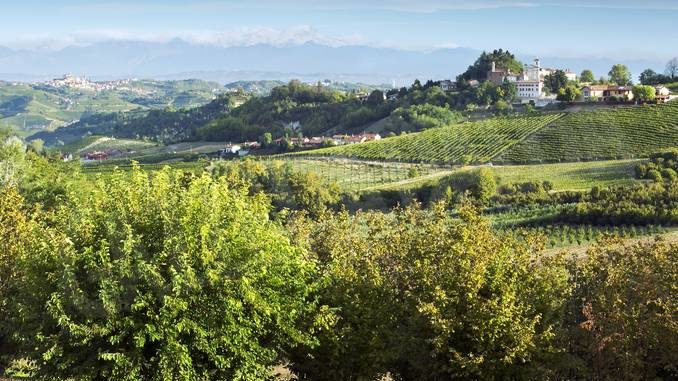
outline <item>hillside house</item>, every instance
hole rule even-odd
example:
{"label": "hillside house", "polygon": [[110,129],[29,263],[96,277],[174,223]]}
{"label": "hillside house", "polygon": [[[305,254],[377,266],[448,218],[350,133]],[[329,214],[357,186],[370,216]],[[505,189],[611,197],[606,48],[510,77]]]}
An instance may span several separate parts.
{"label": "hillside house", "polygon": [[446,92],[455,91],[456,89],[456,82],[449,80],[442,80],[438,82],[442,90]]}
{"label": "hillside house", "polygon": [[381,140],[382,137],[378,134],[368,133],[357,135],[334,135],[332,138],[335,142],[338,145],[353,144],[357,144],[369,141],[374,141]]}
{"label": "hillside house", "polygon": [[609,101],[613,99],[620,99],[629,101],[633,99],[632,86],[604,85],[589,85],[582,88],[582,96],[586,99],[597,101]]}
{"label": "hillside house", "polygon": [[655,94],[657,102],[667,102],[671,97],[671,92],[666,86],[660,85],[658,85],[654,87],[656,92]]}
{"label": "hillside house", "polygon": [[496,85],[501,85],[507,77],[512,75],[512,73],[506,69],[496,67],[496,63],[493,61],[491,64],[491,69],[487,73],[487,80],[491,82]]}
{"label": "hillside house", "polygon": [[87,161],[100,161],[107,160],[109,156],[106,152],[100,151],[96,151],[92,152],[89,152],[84,154],[84,159]]}
{"label": "hillside house", "polygon": [[257,149],[261,148],[261,143],[255,141],[251,141],[249,142],[245,142],[241,144],[242,147],[248,149]]}

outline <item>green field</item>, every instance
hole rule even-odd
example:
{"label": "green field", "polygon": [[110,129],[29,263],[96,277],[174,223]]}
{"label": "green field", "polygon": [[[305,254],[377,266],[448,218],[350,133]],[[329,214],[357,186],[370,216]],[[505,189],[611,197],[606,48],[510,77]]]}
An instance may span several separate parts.
{"label": "green field", "polygon": [[553,184],[553,189],[557,191],[568,190],[580,190],[589,189],[594,186],[607,187],[625,185],[635,182],[634,175],[634,168],[642,161],[637,160],[622,160],[566,163],[535,165],[496,166],[493,168],[498,178],[500,184],[549,181]]}
{"label": "green field", "polygon": [[156,144],[138,140],[126,139],[120,139],[97,136],[91,135],[72,143],[59,147],[60,152],[78,154],[84,152],[94,151],[115,150],[119,150],[124,152],[146,150],[157,146]]}
{"label": "green field", "polygon": [[666,148],[678,146],[678,103],[673,102],[665,105],[649,105],[634,107],[627,107],[610,110],[587,111],[569,114],[555,121],[523,141],[517,144],[492,161],[498,162],[527,163],[594,160],[645,157],[651,153]]}
{"label": "green field", "polygon": [[560,113],[540,116],[495,118],[476,122],[467,122],[439,128],[434,128],[424,131],[361,144],[341,146],[300,153],[297,155],[305,155],[334,156],[368,160],[388,160],[410,162],[451,164],[472,163],[484,163],[526,137],[561,117]]}

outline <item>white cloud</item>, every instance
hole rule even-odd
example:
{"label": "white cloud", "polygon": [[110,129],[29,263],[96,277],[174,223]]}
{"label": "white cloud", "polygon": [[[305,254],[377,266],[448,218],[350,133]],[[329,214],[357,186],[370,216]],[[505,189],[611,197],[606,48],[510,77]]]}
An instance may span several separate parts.
{"label": "white cloud", "polygon": [[30,49],[46,49],[57,50],[69,46],[83,46],[106,41],[133,41],[162,43],[176,39],[180,39],[190,43],[225,47],[238,46],[249,46],[259,44],[266,44],[276,46],[287,46],[300,45],[306,43],[316,43],[329,46],[364,45],[368,44],[367,38],[357,33],[340,36],[332,36],[322,33],[310,26],[302,25],[284,29],[264,27],[247,27],[224,30],[189,30],[170,33],[156,33],[140,32],[122,29],[109,29],[83,30],[59,36],[53,34],[33,35],[0,43],[11,48]]}
{"label": "white cloud", "polygon": [[223,46],[248,46],[258,44],[267,44],[275,46],[281,46],[298,45],[311,42],[331,46],[338,46],[362,44],[367,44],[367,39],[359,34],[353,34],[342,36],[331,36],[322,33],[310,26],[304,25],[285,29],[280,29],[265,27],[253,27],[241,28],[224,31],[192,31],[179,34],[177,37],[193,43]]}

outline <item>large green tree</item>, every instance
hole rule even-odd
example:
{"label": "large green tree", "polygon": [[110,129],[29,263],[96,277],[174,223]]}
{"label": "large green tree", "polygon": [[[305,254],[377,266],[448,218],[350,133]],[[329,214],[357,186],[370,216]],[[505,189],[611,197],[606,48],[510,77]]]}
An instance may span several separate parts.
{"label": "large green tree", "polygon": [[556,99],[560,101],[567,102],[573,102],[581,96],[582,92],[577,86],[573,85],[567,85],[566,87],[562,88],[558,91],[557,97]]}
{"label": "large green tree", "polygon": [[580,75],[580,78],[579,78],[581,82],[590,83],[596,82],[595,81],[595,77],[592,71],[588,69],[584,69]]}
{"label": "large green tree", "polygon": [[269,221],[267,200],[262,196],[249,197],[238,185],[229,185],[225,179],[213,180],[207,175],[195,177],[167,169],[150,175],[136,168],[130,173],[116,172],[66,203],[33,235],[38,242],[19,257],[14,291],[10,298],[12,331],[24,350],[17,355],[35,360],[38,370],[36,376],[50,379],[109,380],[197,380],[208,379],[257,380],[269,377],[273,365],[281,362],[289,349],[301,343],[313,345],[304,322],[315,306],[310,297],[315,268],[302,251],[291,245],[277,224]]}
{"label": "large green tree", "polygon": [[647,102],[655,100],[656,95],[656,91],[654,87],[647,85],[638,85],[633,87],[633,94],[635,100],[643,102]]}
{"label": "large green tree", "polygon": [[545,88],[549,90],[551,93],[556,94],[569,83],[566,75],[564,71],[560,70],[556,70],[554,73],[549,74],[544,77],[544,84]]}
{"label": "large green tree", "polygon": [[628,67],[622,64],[613,65],[608,74],[610,81],[618,85],[627,85],[631,84],[631,74]]}

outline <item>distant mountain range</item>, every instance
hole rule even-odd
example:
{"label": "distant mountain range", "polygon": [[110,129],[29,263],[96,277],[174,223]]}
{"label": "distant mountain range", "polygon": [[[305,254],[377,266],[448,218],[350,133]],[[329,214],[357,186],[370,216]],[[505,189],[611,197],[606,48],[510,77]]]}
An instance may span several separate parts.
{"label": "distant mountain range", "polygon": [[[16,50],[0,47],[0,80],[31,81],[43,80],[67,73],[87,76],[96,79],[128,78],[137,77],[157,79],[182,79],[193,78],[226,83],[241,80],[286,80],[297,78],[307,81],[327,79],[335,81],[359,82],[376,84],[396,82],[399,86],[409,83],[414,79],[451,79],[466,69],[480,54],[480,50],[468,48],[449,48],[423,52],[363,46],[348,46],[332,47],[314,43],[281,47],[261,44],[249,46],[229,47],[195,44],[178,39],[165,42],[118,41],[101,42],[86,46],[72,46],[59,50]],[[598,76],[605,74],[616,61],[604,58],[590,59],[579,59],[551,57],[541,57],[545,66],[567,68],[577,72],[589,67]],[[635,76],[648,67],[660,71],[665,63],[648,60],[630,60],[623,63],[630,67]],[[525,62],[530,62],[534,57],[517,54]]]}

